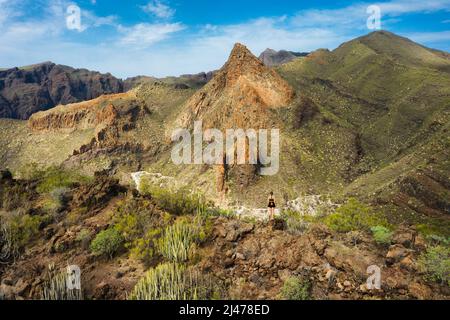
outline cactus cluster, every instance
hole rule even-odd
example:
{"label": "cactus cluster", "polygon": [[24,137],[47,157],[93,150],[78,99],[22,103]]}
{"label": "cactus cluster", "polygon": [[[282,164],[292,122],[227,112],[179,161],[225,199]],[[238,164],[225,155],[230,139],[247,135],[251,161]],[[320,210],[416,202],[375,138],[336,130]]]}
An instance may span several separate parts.
{"label": "cactus cluster", "polygon": [[67,283],[67,279],[68,275],[67,272],[58,272],[55,267],[54,264],[50,264],[48,268],[47,281],[44,283],[41,295],[42,300],[83,300],[82,289],[72,289],[68,288]]}
{"label": "cactus cluster", "polygon": [[171,262],[158,265],[157,267],[149,270],[146,274],[136,285],[128,299],[133,300],[196,300],[207,299],[211,294],[213,286],[211,281],[206,280],[198,271],[188,268],[181,264]]}
{"label": "cactus cluster", "polygon": [[189,223],[184,220],[180,220],[173,225],[166,228],[162,236],[157,241],[157,249],[159,253],[167,259],[174,262],[184,262],[188,260],[192,253],[195,248],[196,229],[194,225]]}

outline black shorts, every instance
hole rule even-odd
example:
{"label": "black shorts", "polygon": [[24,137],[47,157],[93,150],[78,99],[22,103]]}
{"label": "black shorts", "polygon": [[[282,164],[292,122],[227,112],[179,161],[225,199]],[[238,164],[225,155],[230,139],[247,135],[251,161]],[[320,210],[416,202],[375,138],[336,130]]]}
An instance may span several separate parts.
{"label": "black shorts", "polygon": [[274,208],[277,206],[273,203],[269,203],[268,208]]}

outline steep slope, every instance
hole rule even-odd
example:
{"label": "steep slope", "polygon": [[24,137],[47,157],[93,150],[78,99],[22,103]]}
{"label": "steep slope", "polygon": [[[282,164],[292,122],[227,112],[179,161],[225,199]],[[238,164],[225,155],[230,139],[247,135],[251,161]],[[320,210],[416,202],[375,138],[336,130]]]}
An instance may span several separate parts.
{"label": "steep slope", "polygon": [[[333,52],[319,51],[302,60],[280,67],[279,71],[296,87],[300,87],[324,108],[361,132],[365,149],[378,161],[392,158],[419,141],[422,141],[435,130],[434,125],[441,126],[439,119],[450,104],[450,74],[441,71],[450,65],[450,61],[441,58],[432,51],[418,45],[413,46],[411,42],[386,32],[378,32],[344,44]],[[402,55],[402,51],[396,51],[396,47],[402,47],[404,42],[411,47],[406,51],[408,55]],[[424,57],[421,64],[415,63],[418,59],[410,57]]]}
{"label": "steep slope", "polygon": [[74,69],[70,67],[59,65],[49,62],[39,64],[20,68],[9,69],[0,71],[0,117],[6,118],[23,119],[27,119],[35,112],[49,109],[59,104],[66,104],[93,99],[103,94],[119,93],[123,91],[122,81],[114,77],[110,74],[103,74],[83,69]]}
{"label": "steep slope", "polygon": [[[361,160],[353,166],[358,179],[346,189],[351,193],[371,198],[381,197],[390,201],[394,198],[403,200],[396,202],[405,204],[405,181],[419,180],[409,178],[417,175],[417,169],[422,166],[430,175],[435,176],[440,186],[434,188],[438,200],[424,211],[432,212],[436,211],[448,212],[448,178],[450,171],[445,150],[448,146],[448,131],[450,103],[450,75],[447,71],[450,63],[441,53],[416,44],[411,41],[382,30],[346,43],[333,51],[319,50],[304,58],[279,67],[279,72],[296,88],[301,88],[302,92],[317,104],[322,113],[326,113],[342,126],[354,131],[359,136]],[[423,203],[424,196],[410,190],[407,198]],[[425,183],[415,183],[415,188],[429,188]]]}

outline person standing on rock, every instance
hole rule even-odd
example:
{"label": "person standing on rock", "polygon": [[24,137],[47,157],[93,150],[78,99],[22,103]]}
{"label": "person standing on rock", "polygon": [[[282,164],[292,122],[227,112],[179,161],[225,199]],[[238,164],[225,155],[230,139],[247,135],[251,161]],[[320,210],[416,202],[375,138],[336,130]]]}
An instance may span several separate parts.
{"label": "person standing on rock", "polygon": [[273,220],[274,216],[274,211],[276,206],[275,201],[274,194],[273,196],[273,191],[271,191],[268,198],[268,207],[269,219],[272,220]]}

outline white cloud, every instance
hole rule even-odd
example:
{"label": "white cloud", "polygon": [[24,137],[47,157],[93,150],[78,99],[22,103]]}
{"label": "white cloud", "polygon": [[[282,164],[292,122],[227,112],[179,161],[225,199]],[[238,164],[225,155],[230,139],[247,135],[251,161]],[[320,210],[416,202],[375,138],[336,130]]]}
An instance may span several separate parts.
{"label": "white cloud", "polygon": [[137,48],[142,48],[147,47],[160,41],[164,40],[168,38],[170,34],[183,30],[185,28],[182,24],[178,23],[156,24],[151,24],[141,23],[129,28],[125,27],[120,27],[119,31],[125,35],[118,41],[124,45],[131,45]]}
{"label": "white cloud", "polygon": [[82,17],[82,24],[84,25],[84,29],[91,28],[89,27],[111,26],[117,27],[118,25],[118,17],[113,15],[107,16],[103,16],[105,17],[95,15],[93,12],[87,10],[83,10],[81,11]]}
{"label": "white cloud", "polygon": [[0,26],[1,26],[5,24],[22,15],[22,10],[19,10],[21,6],[21,2],[18,0],[0,0]]}
{"label": "white cloud", "polygon": [[154,1],[150,1],[147,5],[141,7],[144,11],[157,17],[163,19],[168,19],[174,16],[176,10],[172,8],[158,0],[152,0]]}
{"label": "white cloud", "polygon": [[334,9],[323,9],[319,10],[315,9],[304,10],[299,12],[293,17],[292,22],[294,25],[304,27],[330,27],[341,29],[359,29],[361,30],[366,28],[366,21],[369,16],[366,11],[369,5],[377,5],[381,8],[382,22],[391,22],[396,21],[391,19],[387,20],[386,17],[397,17],[404,14],[421,13],[429,13],[443,10],[450,11],[450,0],[395,0],[387,2],[365,2],[359,3],[342,8]]}
{"label": "white cloud", "polygon": [[347,38],[338,34],[330,29],[308,28],[302,28],[296,27],[286,22],[284,17],[278,18],[262,18],[250,21],[246,23],[222,26],[207,26],[203,29],[202,34],[192,41],[194,46],[207,47],[218,49],[228,55],[228,50],[232,47],[234,43],[239,42],[246,44],[256,55],[268,47],[279,50],[279,49],[308,51],[323,47],[335,47]]}
{"label": "white cloud", "polygon": [[421,0],[394,0],[389,2],[379,4],[382,10],[382,14],[386,14],[392,16],[411,13],[416,13],[420,12],[425,13],[429,13],[442,10],[450,11],[450,0],[429,0],[425,1]]}

